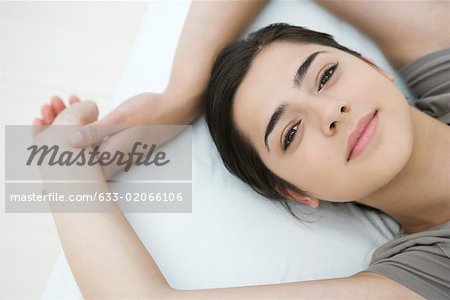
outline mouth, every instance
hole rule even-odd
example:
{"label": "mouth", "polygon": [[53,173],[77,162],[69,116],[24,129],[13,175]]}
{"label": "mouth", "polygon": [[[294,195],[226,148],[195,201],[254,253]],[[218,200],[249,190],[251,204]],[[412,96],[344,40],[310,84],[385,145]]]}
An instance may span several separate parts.
{"label": "mouth", "polygon": [[348,138],[347,157],[347,161],[355,158],[362,154],[363,152],[370,143],[376,131],[378,122],[378,110],[377,110],[362,117],[357,123],[355,127],[351,133]]}

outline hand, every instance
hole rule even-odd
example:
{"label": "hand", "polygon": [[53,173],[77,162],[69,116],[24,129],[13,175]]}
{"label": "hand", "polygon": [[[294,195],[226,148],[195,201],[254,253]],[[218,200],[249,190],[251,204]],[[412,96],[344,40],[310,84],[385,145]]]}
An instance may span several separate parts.
{"label": "hand", "polygon": [[92,101],[86,101],[80,102],[79,98],[75,96],[71,96],[69,100],[70,105],[67,109],[61,98],[55,96],[51,98],[50,105],[43,105],[41,111],[41,118],[36,118],[33,123],[33,137],[35,138],[41,135],[41,133],[48,131],[47,128],[51,125],[83,125],[91,123],[97,120],[98,114],[98,110],[96,104]]}
{"label": "hand", "polygon": [[[92,195],[98,191],[108,191],[101,165],[95,163],[91,164],[84,159],[74,162],[70,162],[73,156],[77,157],[86,150],[87,153],[92,153],[90,147],[81,150],[70,146],[67,140],[67,136],[72,132],[82,126],[96,121],[98,116],[98,110],[96,104],[92,101],[80,101],[78,97],[72,96],[70,100],[70,106],[66,107],[60,97],[52,97],[50,104],[42,106],[42,116],[34,121],[34,125],[44,125],[42,126],[35,126],[33,145],[39,148],[46,147],[51,148],[55,147],[51,155],[44,154],[40,156],[38,165],[43,181],[44,191],[56,193],[66,198],[75,195],[79,195],[81,189],[84,195]],[[98,207],[97,205],[88,207],[81,206],[75,202],[73,206],[67,204],[67,202],[49,202],[48,206],[52,212],[61,212],[84,211],[88,212],[95,211]],[[102,211],[109,211],[108,209],[116,212],[116,207],[108,204],[107,207],[101,207]],[[62,180],[65,182],[55,182],[55,180]],[[89,180],[90,184],[82,183]]]}
{"label": "hand", "polygon": [[75,96],[70,96],[69,101],[70,107],[67,107],[59,96],[53,96],[50,101],[50,104],[44,104],[41,109],[41,117],[34,120],[33,125],[35,125],[33,135],[35,136],[51,125],[83,125],[91,123],[97,120],[98,114],[98,110],[96,104],[92,101],[89,100],[81,102],[79,98]]}
{"label": "hand", "polygon": [[168,98],[166,94],[148,93],[143,93],[130,98],[116,108],[104,118],[82,128],[80,131],[69,138],[69,142],[74,146],[81,147],[103,142],[105,138],[111,136],[110,139],[115,139],[113,135],[125,129],[130,126],[137,125],[149,125],[156,124],[160,125],[175,124],[179,124],[177,119],[173,117],[174,113],[170,111],[166,108],[170,107],[169,102],[174,100]]}
{"label": "hand", "polygon": [[[50,100],[50,104],[45,104],[41,106],[41,114],[40,118],[36,118],[33,122],[34,127],[33,128],[33,137],[35,137],[53,123],[57,115],[61,113],[66,107],[66,106],[60,97],[56,96],[52,96]],[[69,104],[71,105],[80,102],[80,99],[77,97],[72,95],[69,99]]]}
{"label": "hand", "polygon": [[[100,153],[108,152],[115,153],[118,151],[125,153],[129,152],[137,141],[149,145],[155,144],[159,146],[180,132],[184,126],[112,126],[100,126],[101,121],[97,121],[98,111],[94,102],[90,101],[81,101],[76,95],[69,98],[70,107],[66,107],[62,99],[58,95],[51,98],[50,104],[43,105],[41,111],[42,117],[34,120],[34,125],[33,136],[38,138],[41,143],[55,143],[59,144],[63,143],[68,144],[69,138],[74,132],[74,128],[78,131],[85,131],[89,134],[101,132],[110,133],[116,133],[112,137],[105,140],[98,149]],[[124,165],[114,164],[109,164],[101,169],[107,179],[120,170],[124,168]],[[61,128],[55,132],[47,134],[40,134],[50,131],[46,128],[51,125],[87,125],[86,127],[76,126]],[[121,112],[113,115],[121,115],[125,117],[123,120],[129,119],[133,114],[125,110],[130,108],[130,104],[120,108]],[[140,97],[135,97],[131,99],[138,102],[143,106],[145,98]],[[107,117],[105,121],[111,121]],[[48,141],[51,137],[52,142]]]}
{"label": "hand", "polygon": [[[60,97],[52,97],[50,104],[42,106],[42,117],[35,119],[33,131],[33,145],[39,147],[45,146],[50,147],[57,146],[56,151],[63,153],[66,151],[71,153],[74,149],[67,142],[67,136],[81,125],[91,123],[97,120],[98,112],[96,104],[92,101],[81,101],[76,97],[72,96],[70,100],[70,107],[66,107]],[[46,159],[51,161],[56,154],[55,153],[50,156],[44,155],[44,164],[40,163],[40,169],[44,179],[48,178],[52,179],[59,178],[63,178],[70,173],[71,168],[63,167],[61,164],[60,167],[47,163]],[[44,174],[53,174],[49,177]]]}
{"label": "hand", "polygon": [[[159,145],[169,140],[175,136],[180,132],[180,127],[166,130],[157,132],[148,126],[137,126],[130,128],[134,125],[150,125],[189,124],[193,120],[191,111],[194,110],[188,105],[189,101],[185,101],[187,107],[183,107],[182,103],[177,96],[167,93],[158,94],[154,93],[143,93],[135,96],[127,100],[103,119],[94,122],[83,127],[77,132],[73,134],[68,138],[72,146],[82,147],[94,144],[101,143],[99,151],[113,153],[117,151],[128,152],[136,141],[155,143]],[[103,169],[106,179],[119,171],[123,167],[115,165],[111,165]],[[54,112],[60,108],[53,105]],[[51,118],[51,113],[47,113]],[[43,117],[45,121],[45,114]],[[47,117],[48,120],[52,119]]]}

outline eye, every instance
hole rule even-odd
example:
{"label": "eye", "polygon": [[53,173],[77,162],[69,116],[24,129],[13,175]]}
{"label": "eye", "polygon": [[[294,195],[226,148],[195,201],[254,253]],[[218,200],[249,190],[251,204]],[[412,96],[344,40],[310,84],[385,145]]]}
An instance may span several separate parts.
{"label": "eye", "polygon": [[288,130],[284,136],[283,144],[283,148],[285,152],[286,151],[293,139],[294,139],[301,121],[297,123]]}
{"label": "eye", "polygon": [[338,65],[338,63],[335,63],[335,64],[328,68],[323,74],[320,80],[319,85],[318,91],[320,91],[323,87],[333,75]]}

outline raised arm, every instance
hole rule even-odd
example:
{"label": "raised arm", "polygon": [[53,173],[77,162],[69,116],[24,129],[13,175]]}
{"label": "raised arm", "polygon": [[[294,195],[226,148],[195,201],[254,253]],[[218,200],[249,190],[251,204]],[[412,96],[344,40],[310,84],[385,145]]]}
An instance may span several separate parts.
{"label": "raised arm", "polygon": [[[84,297],[98,299],[126,299],[130,298],[172,300],[228,299],[233,300],[262,299],[422,299],[419,295],[391,279],[372,273],[362,272],[350,277],[346,278],[233,288],[228,288],[201,290],[178,290],[171,288],[156,264],[125,217],[113,202],[109,202],[114,213],[54,213],[53,216],[60,240],[73,275]],[[110,192],[99,166],[61,166],[60,168],[50,167],[45,162],[41,167],[46,192],[51,193],[84,195]],[[74,103],[70,108],[64,110],[55,120],[54,125],[81,125],[96,118],[96,108],[93,102]],[[37,136],[38,143],[49,145],[59,145],[61,151],[77,151],[66,144],[65,138],[50,126]],[[49,179],[58,178],[58,172],[64,172],[65,176],[73,174],[75,178],[85,178],[96,185],[89,184],[81,185],[55,183]]]}
{"label": "raised arm", "polygon": [[[259,0],[231,1],[193,1],[189,11],[178,43],[168,86],[163,94],[157,94],[149,92],[137,95],[127,100],[102,119],[84,128],[77,137],[71,141],[73,146],[87,146],[94,143],[99,143],[107,136],[113,135],[111,138],[120,137],[120,133],[114,134],[116,129],[110,126],[99,127],[95,125],[114,125],[191,124],[201,112],[201,100],[206,88],[215,55],[224,45],[238,38],[267,3],[267,0]],[[117,144],[112,139],[111,144]]]}
{"label": "raised arm", "polygon": [[339,1],[315,0],[321,5],[336,15],[351,23],[374,40],[394,67],[399,70],[409,63],[423,56],[450,46],[450,1]]}
{"label": "raised arm", "polygon": [[374,273],[362,272],[353,276],[342,278],[288,283],[280,284],[252,286],[246,287],[215,289],[207,290],[185,291],[172,291],[172,293],[168,294],[171,300],[204,300],[208,299],[221,300],[243,300],[296,299],[300,300],[323,299],[343,300],[354,299],[406,299],[411,300],[424,298],[398,283],[392,280]]}
{"label": "raised arm", "polygon": [[218,52],[223,46],[239,37],[266,4],[267,0],[231,1],[193,1],[183,28],[177,47],[172,69],[171,76],[167,90],[168,94],[174,95],[172,101],[186,108],[185,115],[179,118],[190,124],[201,112],[201,99],[208,82],[214,58]]}

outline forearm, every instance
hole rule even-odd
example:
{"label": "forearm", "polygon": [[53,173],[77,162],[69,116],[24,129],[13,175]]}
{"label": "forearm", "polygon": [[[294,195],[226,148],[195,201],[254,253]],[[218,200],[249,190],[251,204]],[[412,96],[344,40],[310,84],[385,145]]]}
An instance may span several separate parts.
{"label": "forearm", "polygon": [[238,38],[243,33],[250,23],[266,4],[267,0],[252,0],[248,1],[193,1],[191,6],[180,37],[174,59],[170,80],[167,91],[174,94],[183,95],[185,103],[181,104],[192,120],[196,118],[201,111],[201,102],[202,96],[207,86],[214,58],[222,47]]}
{"label": "forearm", "polygon": [[[171,290],[159,269],[124,216],[114,203],[109,202],[107,207],[101,207],[110,212],[82,213],[52,213],[63,249],[75,279],[85,298],[121,299],[126,298],[146,298],[151,297],[157,299],[164,298]],[[99,165],[92,166],[50,167],[47,162],[41,165],[41,171],[44,181],[45,192],[72,195],[90,195],[109,192]],[[55,138],[51,126],[44,134],[48,136],[42,142],[48,145],[59,145],[61,151],[68,151],[75,153],[80,150],[68,146],[63,142],[53,142],[57,140],[65,140]],[[48,180],[57,177],[61,172],[73,174],[74,179],[88,178],[90,182],[85,184],[63,183],[55,183]],[[83,203],[73,203],[79,208]],[[49,207],[54,210],[54,204]]]}
{"label": "forearm", "polygon": [[374,40],[394,67],[398,70],[409,63],[423,56],[450,46],[450,33],[449,28],[450,6],[449,1],[339,1],[315,0],[321,5],[336,15],[351,23]]}
{"label": "forearm", "polygon": [[53,215],[59,237],[72,272],[82,293],[85,298],[104,299],[150,298],[157,299],[164,299],[171,290],[159,269],[121,212],[117,213],[57,213]]}
{"label": "forearm", "polygon": [[226,288],[182,291],[184,290],[175,290],[169,299],[174,300],[207,300],[211,299],[218,300],[242,300],[259,299],[257,300],[286,299],[306,300],[313,299],[406,299],[410,300],[415,299],[425,299],[399,283],[375,273],[361,272],[350,277],[331,279],[275,284],[230,288]]}
{"label": "forearm", "polygon": [[[112,204],[112,213],[54,213],[54,219],[63,248],[73,274],[85,298],[121,299],[126,298],[161,299],[275,299],[283,298],[296,299],[336,298],[345,299],[353,298],[394,299],[415,299],[420,297],[409,289],[392,280],[375,274],[362,272],[348,278],[305,282],[234,288],[184,291],[172,289],[122,213]],[[106,193],[108,189],[99,166],[94,165],[50,167],[47,161],[40,166],[46,191],[61,194],[81,194]],[[59,145],[61,151],[78,151],[60,142],[66,135],[58,137],[50,128],[40,135],[45,137],[37,143],[49,145]],[[89,178],[90,184],[77,185],[73,184],[52,183],[49,179],[66,178],[68,173],[77,178]],[[66,173],[64,177],[58,177],[62,172]]]}

